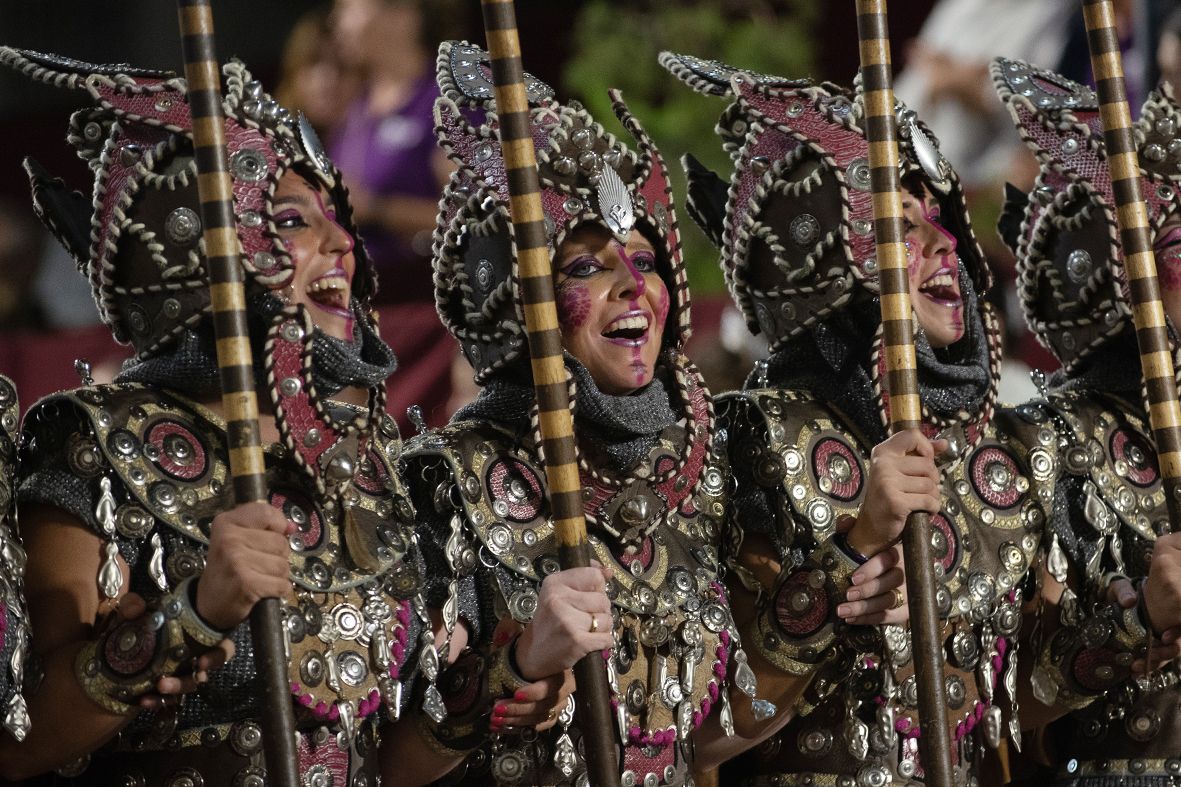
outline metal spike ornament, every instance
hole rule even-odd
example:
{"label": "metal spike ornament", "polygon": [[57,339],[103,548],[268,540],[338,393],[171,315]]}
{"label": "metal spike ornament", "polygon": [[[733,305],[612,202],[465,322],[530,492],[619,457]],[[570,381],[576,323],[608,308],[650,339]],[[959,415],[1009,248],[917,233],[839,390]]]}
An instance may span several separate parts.
{"label": "metal spike ornament", "polygon": [[[913,334],[899,168],[898,132],[893,92],[886,0],[856,0],[866,134],[873,196],[875,237],[880,286],[884,352],[887,366],[885,382],[889,396],[891,433],[920,429],[921,409]],[[909,515],[903,538],[910,621],[921,724],[920,746],[926,784],[932,787],[953,787],[952,750],[942,671],[943,660],[939,620],[936,608],[930,517],[924,512],[915,512]]]}
{"label": "metal spike ornament", "polygon": [[[481,0],[494,84],[501,146],[509,186],[513,237],[515,241],[528,344],[542,441],[549,499],[562,568],[589,567],[591,554],[586,530],[562,343],[554,297],[552,266],[547,244],[534,147],[529,124],[529,111],[513,0]],[[620,774],[605,661],[597,651],[582,658],[575,667],[579,727],[585,741],[588,774],[592,787],[605,787],[619,783]],[[610,184],[599,187],[601,201],[612,202]],[[611,227],[617,234],[623,230],[623,222]]]}
{"label": "metal spike ornament", "polygon": [[1083,0],[1083,10],[1104,133],[1104,144],[1110,173],[1123,260],[1148,402],[1148,411],[1169,515],[1170,529],[1175,531],[1181,523],[1181,407],[1178,403],[1175,374],[1158,279],[1148,214],[1141,191],[1141,174],[1126,89],[1122,58],[1111,0]]}
{"label": "metal spike ornament", "polygon": [[[228,169],[219,67],[214,44],[214,28],[209,0],[177,0],[189,102],[193,124],[193,137],[206,263],[210,277],[210,288],[232,484],[236,504],[267,500],[265,465],[259,430],[258,407],[246,310],[244,275],[240,262],[240,242],[235,229],[232,184]],[[258,602],[249,615],[256,665],[263,701],[263,740],[268,784],[284,787],[296,787],[299,783],[295,728],[279,599],[271,598]]]}

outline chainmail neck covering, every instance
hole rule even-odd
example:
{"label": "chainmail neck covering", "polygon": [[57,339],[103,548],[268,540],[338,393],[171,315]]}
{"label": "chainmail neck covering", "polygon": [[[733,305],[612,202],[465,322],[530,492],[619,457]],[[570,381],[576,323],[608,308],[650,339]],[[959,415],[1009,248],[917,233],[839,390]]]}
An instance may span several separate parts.
{"label": "chainmail neck covering", "polygon": [[[1106,393],[1130,399],[1138,408],[1142,408],[1141,392],[1143,375],[1135,333],[1136,332],[1130,328],[1102,345],[1069,376],[1060,368],[1050,378],[1050,387],[1057,390]],[[1176,340],[1176,335],[1170,322],[1166,321],[1171,339]]]}
{"label": "chainmail neck covering", "polygon": [[[661,432],[677,420],[664,379],[659,370],[651,383],[630,395],[616,396],[603,393],[584,366],[567,353],[564,360],[575,381],[575,425],[580,444],[605,458],[613,470],[623,472],[633,467],[646,456],[656,443]],[[452,418],[453,422],[471,419],[494,422],[514,429],[523,434],[529,427],[529,413],[534,403],[533,387],[518,377],[502,373],[491,378],[475,401],[459,410]]]}
{"label": "chainmail neck covering", "polygon": [[[868,439],[876,443],[887,437],[873,387],[870,366],[875,333],[880,323],[880,299],[875,297],[855,307],[843,310],[816,326],[812,332],[796,338],[766,360],[765,384],[758,368],[747,382],[747,387],[767,387],[808,390],[819,398],[830,402],[849,417]],[[989,350],[977,295],[970,279],[961,265],[959,275],[965,321],[965,336],[948,348],[933,349],[923,331],[915,332],[915,344],[921,400],[928,410],[942,417],[953,418],[960,412],[977,412],[989,389]]]}
{"label": "chainmail neck covering", "polygon": [[[354,340],[350,342],[326,335],[317,328],[314,333],[312,375],[317,392],[323,396],[330,396],[349,386],[371,388],[385,380],[396,369],[396,359],[392,350],[372,329],[355,300],[350,304],[354,315]],[[207,315],[195,328],[184,331],[168,353],[140,361],[128,360],[116,382],[134,382],[162,386],[196,398],[215,394],[220,390],[212,319]],[[266,386],[265,355],[265,338],[270,326],[285,305],[270,293],[255,293],[248,298],[248,316],[256,383],[260,388]]]}

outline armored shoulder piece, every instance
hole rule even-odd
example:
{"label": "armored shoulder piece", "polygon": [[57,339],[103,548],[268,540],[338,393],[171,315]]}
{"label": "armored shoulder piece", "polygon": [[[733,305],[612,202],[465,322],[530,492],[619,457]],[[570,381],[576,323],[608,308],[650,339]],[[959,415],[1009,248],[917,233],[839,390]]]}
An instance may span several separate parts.
{"label": "armored shoulder piece", "polygon": [[[88,387],[52,396],[36,404],[26,419],[27,448],[21,499],[54,505],[78,516],[102,539],[105,558],[98,575],[99,588],[109,599],[122,595],[124,581],[118,565],[120,555],[132,568],[132,589],[149,599],[167,596],[203,571],[213,517],[234,505],[228,482],[227,443],[223,422],[212,412],[178,395],[135,384]],[[265,455],[269,499],[298,529],[290,538],[291,590],[286,609],[293,695],[318,719],[338,721],[351,740],[357,722],[384,705],[395,716],[402,701],[399,679],[410,642],[412,601],[419,591],[420,577],[411,537],[415,514],[393,465],[401,448],[396,426],[387,416],[366,445],[341,496],[317,495],[312,479],[284,446],[271,446]]]}
{"label": "armored shoulder piece", "polygon": [[[783,569],[774,586],[766,589],[752,632],[743,631],[747,643],[778,668],[799,675],[815,673],[811,684],[797,704],[799,741],[816,739],[835,714],[843,721],[850,756],[863,763],[870,748],[888,750],[898,744],[902,762],[896,774],[907,779],[917,771],[917,694],[908,636],[900,627],[849,627],[834,615],[860,558],[843,542],[840,519],[856,517],[865,498],[870,446],[841,413],[804,391],[752,390],[719,397],[719,418],[727,432],[732,469],[742,498],[745,484],[756,484],[773,513]],[[947,657],[945,687],[962,763],[971,760],[975,738],[997,745],[1005,727],[999,705],[993,701],[999,684],[1004,686],[1013,707],[1016,694],[1016,647],[1026,575],[1038,551],[1057,472],[1057,445],[1054,431],[1002,409],[968,449],[962,430],[948,431],[954,457],[942,465],[944,507],[933,516],[937,578],[936,605],[942,618]],[[807,765],[793,764],[817,772],[846,772],[833,745],[801,749]],[[1020,735],[1015,706],[1008,733]],[[880,710],[876,715],[864,712],[871,704]]]}
{"label": "armored shoulder piece", "polygon": [[[753,675],[738,647],[725,593],[718,577],[718,549],[727,481],[724,464],[712,459],[706,434],[690,435],[679,425],[664,431],[642,465],[625,480],[583,466],[584,501],[594,557],[617,572],[609,584],[617,645],[607,657],[626,769],[642,780],[650,772],[661,782],[673,781],[684,765],[683,754],[673,754],[719,702],[724,724],[730,725],[726,677],[753,694]],[[527,624],[536,610],[541,580],[559,569],[558,551],[546,499],[544,474],[532,439],[482,422],[462,422],[411,440],[404,455],[407,476],[423,479],[424,487],[414,498],[421,510],[433,505],[439,520],[449,523],[442,547],[456,583],[472,573],[482,576],[481,586],[489,587],[502,623]],[[478,710],[450,696],[439,698],[448,721],[431,730],[444,745],[460,749],[480,743],[465,718]],[[550,769],[550,763],[509,747],[492,757],[492,773],[501,773],[509,757],[529,769]],[[457,611],[450,599],[443,609],[445,626],[455,626]],[[563,752],[570,739],[565,731],[555,745]],[[490,664],[497,662],[496,648],[486,648]],[[473,686],[474,680],[446,682]]]}
{"label": "armored shoulder piece", "polygon": [[[1125,610],[1107,599],[1107,587],[1113,577],[1147,577],[1155,537],[1170,530],[1160,474],[1147,420],[1140,408],[1126,401],[1092,392],[1055,390],[1049,397],[1049,412],[1063,448],[1062,484],[1067,491],[1065,512],[1053,520],[1046,555],[1048,572],[1064,586],[1057,629],[1043,648],[1033,679],[1035,694],[1045,703],[1082,707],[1105,695],[1104,706],[1122,715],[1130,713],[1143,691],[1115,691],[1123,684],[1132,689],[1130,663],[1147,645],[1148,633],[1138,609]],[[1177,681],[1176,672],[1168,668],[1149,679],[1158,690]]]}
{"label": "armored shoulder piece", "polygon": [[26,661],[29,651],[30,631],[23,591],[25,559],[15,516],[15,485],[17,465],[17,432],[19,407],[15,387],[9,379],[0,375],[0,713],[2,726],[20,742],[27,734],[31,724],[22,690],[25,682]]}

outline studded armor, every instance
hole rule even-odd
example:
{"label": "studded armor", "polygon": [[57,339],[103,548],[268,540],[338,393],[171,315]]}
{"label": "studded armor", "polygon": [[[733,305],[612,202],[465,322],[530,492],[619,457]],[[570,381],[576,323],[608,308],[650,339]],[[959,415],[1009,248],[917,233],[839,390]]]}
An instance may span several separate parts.
{"label": "studded armor", "polygon": [[[756,487],[770,506],[772,522],[738,521],[740,527],[770,537],[784,566],[773,588],[759,587],[748,574],[745,581],[764,596],[750,631],[743,631],[744,642],[777,668],[812,679],[795,709],[797,717],[769,743],[744,756],[734,767],[742,777],[758,784],[830,773],[837,783],[877,784],[904,783],[922,772],[918,759],[917,696],[908,635],[899,627],[850,627],[836,620],[835,608],[844,598],[856,558],[835,537],[839,519],[856,515],[863,501],[870,446],[842,413],[800,390],[750,390],[721,397],[718,407],[739,489]],[[969,783],[987,745],[996,746],[1001,736],[1018,730],[1015,712],[1004,725],[999,700],[1015,700],[1016,644],[1027,571],[1036,558],[1056,470],[1056,444],[1051,429],[1039,429],[1002,409],[978,443],[942,468],[943,509],[933,517],[937,583],[936,603],[942,621],[947,661],[943,667],[959,783]]]}
{"label": "studded armor", "polygon": [[[710,405],[697,378],[685,390],[696,420],[668,427],[629,478],[582,462],[584,505],[594,558],[616,570],[608,588],[616,646],[606,657],[621,754],[623,785],[683,784],[690,768],[689,736],[713,711],[729,725],[728,683],[753,692],[753,675],[737,642],[724,588],[719,581],[717,545],[724,516],[728,470],[710,454]],[[485,650],[493,629],[511,622],[524,626],[533,616],[542,579],[559,569],[558,551],[546,503],[545,480],[534,437],[516,434],[493,424],[469,421],[411,440],[405,454],[407,473],[425,482],[417,486],[415,503],[433,524],[431,541],[446,553],[436,561],[451,567],[455,582],[474,581],[481,598],[476,628],[482,630]],[[578,784],[586,772],[579,749],[580,735],[568,710],[551,733],[496,736],[468,757],[457,777],[468,783],[487,783],[490,774],[498,783]],[[462,667],[463,680],[442,678],[447,716],[435,733],[451,749],[470,748],[488,732],[470,721],[478,696],[476,663]]]}
{"label": "studded armor", "polygon": [[23,592],[25,557],[15,515],[15,492],[19,413],[18,401],[15,386],[7,378],[0,376],[0,726],[19,741],[28,733],[30,721],[22,688],[33,681],[26,678],[31,635]]}
{"label": "studded armor", "polygon": [[[1143,655],[1149,636],[1139,609],[1125,609],[1107,600],[1107,588],[1114,577],[1145,578],[1156,536],[1169,528],[1163,489],[1145,409],[1100,118],[1094,92],[1055,73],[1000,58],[992,66],[994,81],[1022,136],[1038,158],[1042,170],[1030,196],[1011,191],[1001,232],[1017,254],[1019,293],[1031,327],[1064,365],[1044,404],[1031,403],[1017,408],[1054,428],[1062,457],[1056,509],[1045,538],[1045,565],[1049,574],[1066,586],[1055,619],[1045,619],[1032,645],[1039,651],[1031,686],[1039,702],[1075,709],[1044,731],[1050,753],[1057,765],[1059,784],[1101,787],[1117,784],[1149,786],[1174,784],[1181,775],[1181,729],[1176,722],[1178,672],[1172,663],[1133,679],[1130,663]],[[1158,230],[1178,206],[1175,192],[1178,122],[1177,107],[1166,85],[1145,103],[1137,131],[1143,188],[1151,226]]]}
{"label": "studded armor", "polygon": [[1125,784],[1170,785],[1181,772],[1177,746],[1181,734],[1174,710],[1180,698],[1176,664],[1158,665],[1148,676],[1133,678],[1130,669],[1133,658],[1143,658],[1149,637],[1140,608],[1125,609],[1107,599],[1107,587],[1113,576],[1146,577],[1156,536],[1168,530],[1168,514],[1147,419],[1132,389],[1130,396],[1077,388],[1051,392],[1046,410],[1062,444],[1062,496],[1067,502],[1067,511],[1053,520],[1046,560],[1047,570],[1066,587],[1050,632],[1044,634],[1032,680],[1034,694],[1044,703],[1077,709],[1052,725],[1045,733],[1062,784],[1089,785]]}
{"label": "studded armor", "polygon": [[[410,543],[414,514],[393,465],[401,446],[395,424],[387,416],[365,446],[350,482],[339,498],[320,497],[288,448],[274,445],[266,454],[269,501],[297,526],[291,541],[292,592],[284,602],[292,699],[298,706],[302,773],[330,772],[339,784],[374,784],[373,753],[377,723],[398,716],[410,693],[406,685],[420,628],[420,567]],[[84,388],[43,399],[27,416],[20,501],[54,506],[80,519],[103,540],[106,561],[98,577],[102,593],[117,595],[118,556],[130,566],[130,589],[152,605],[202,573],[212,517],[232,505],[223,421],[190,400],[146,386],[127,384]],[[171,785],[188,768],[211,779],[248,779],[262,767],[259,731],[260,704],[248,627],[245,622],[231,633],[237,655],[177,710],[139,713],[107,751],[99,751],[82,777],[87,783],[108,784],[138,775],[140,784]],[[152,629],[130,627],[78,670],[85,687],[118,685],[145,670],[156,655]],[[164,620],[183,619],[184,609],[162,606]]]}

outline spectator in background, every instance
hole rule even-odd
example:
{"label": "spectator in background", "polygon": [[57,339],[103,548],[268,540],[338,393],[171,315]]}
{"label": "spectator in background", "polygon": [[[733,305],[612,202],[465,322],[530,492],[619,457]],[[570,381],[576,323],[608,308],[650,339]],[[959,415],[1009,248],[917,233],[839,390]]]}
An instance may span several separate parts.
{"label": "spectator in background", "polygon": [[0,203],[0,331],[41,330],[46,327],[45,316],[37,298],[32,295],[45,234],[24,205],[20,205],[4,198]]}
{"label": "spectator in background", "polygon": [[299,19],[284,45],[281,64],[281,79],[274,96],[281,105],[302,111],[322,137],[329,138],[339,125],[359,87],[359,74],[345,63],[333,38],[330,20],[331,4],[311,9]]}
{"label": "spectator in background", "polygon": [[1051,68],[1058,62],[1066,42],[1067,24],[1076,5],[1075,0],[939,0],[917,37],[908,47],[906,65],[896,81],[894,92],[928,123],[941,141],[941,150],[948,159],[955,162],[965,188],[969,192],[1003,182],[1019,156],[1027,173],[1020,187],[1031,187],[1037,166],[1011,131],[1009,117],[994,93],[987,66],[993,57],[1004,56]]}
{"label": "spectator in background", "polygon": [[1181,88],[1181,7],[1177,7],[1167,18],[1162,28],[1157,47],[1156,58],[1162,82],[1169,82],[1176,96]]}
{"label": "spectator in background", "polygon": [[439,197],[452,168],[435,143],[433,107],[438,91],[434,78],[434,52],[439,38],[461,35],[462,31],[440,29],[460,15],[449,0],[335,0],[332,16],[335,52],[362,76],[361,87],[328,140],[331,154],[343,173],[362,236],[380,277],[377,297],[387,341],[394,347],[401,364],[389,408],[405,431],[411,426],[404,417],[407,405],[420,404],[430,426],[448,421],[451,369],[457,346],[435,316],[430,245]]}
{"label": "spectator in background", "polygon": [[[434,32],[426,27],[427,0],[336,0],[333,14],[336,45],[342,57],[364,74],[360,93],[347,109],[330,142],[331,153],[344,174],[364,240],[386,285],[378,295],[378,302],[433,301],[430,263],[431,239],[439,197],[450,169],[434,140],[433,103],[439,92],[434,81],[432,52]],[[432,18],[449,16],[443,8],[431,8]]]}

